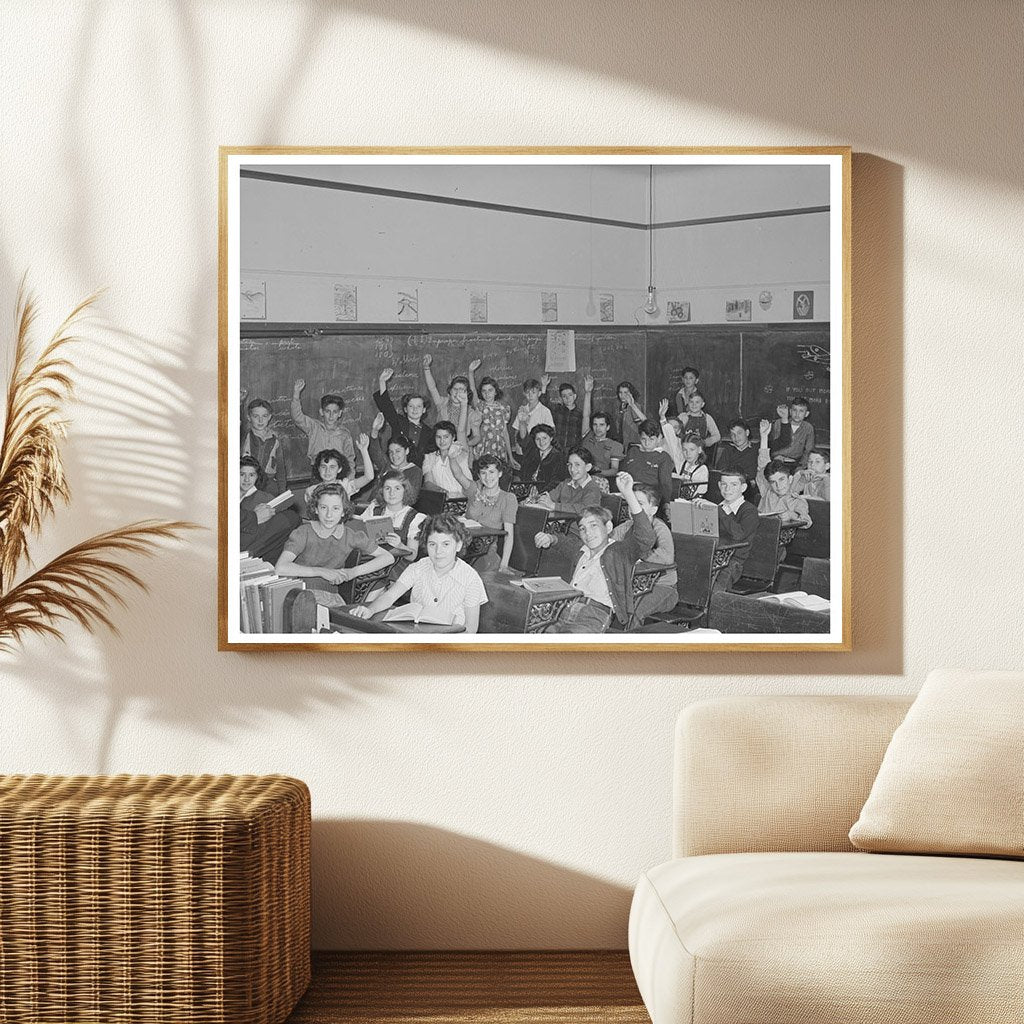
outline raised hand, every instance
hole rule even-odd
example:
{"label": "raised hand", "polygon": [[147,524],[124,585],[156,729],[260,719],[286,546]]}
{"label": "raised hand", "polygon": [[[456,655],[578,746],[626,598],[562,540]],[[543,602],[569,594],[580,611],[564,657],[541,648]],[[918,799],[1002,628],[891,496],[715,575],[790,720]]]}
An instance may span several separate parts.
{"label": "raised hand", "polygon": [[479,369],[482,363],[481,359],[478,358],[471,361],[468,368],[471,373]]}
{"label": "raised hand", "polygon": [[395,372],[394,368],[386,368],[380,372],[379,378],[381,385],[386,385],[391,379],[394,376]]}
{"label": "raised hand", "polygon": [[423,356],[422,364],[424,369],[429,369],[432,364],[432,355],[428,353]]}
{"label": "raised hand", "polygon": [[294,396],[299,396],[306,386],[306,381],[300,378],[295,381],[294,386]]}
{"label": "raised hand", "polygon": [[373,421],[371,429],[371,436],[376,437],[383,428],[385,424],[385,418],[383,412],[378,412]]}
{"label": "raised hand", "polygon": [[241,403],[244,403],[246,399],[249,391],[245,388],[240,388],[240,399]]}
{"label": "raised hand", "polygon": [[548,390],[550,383],[550,376],[546,373],[541,376],[541,383],[542,391],[545,392]]}
{"label": "raised hand", "polygon": [[659,417],[661,420],[665,420],[669,405],[669,400],[664,398],[659,401]]}
{"label": "raised hand", "polygon": [[594,389],[594,377],[589,373],[584,376],[584,389],[585,393],[592,393]]}
{"label": "raised hand", "polygon": [[616,480],[619,492],[624,494],[632,491],[634,484],[633,476],[626,472],[619,472],[616,476]]}
{"label": "raised hand", "polygon": [[759,430],[762,437],[767,437],[771,429],[771,422],[766,419],[761,419],[759,422]]}
{"label": "raised hand", "polygon": [[360,433],[357,438],[357,446],[361,451],[365,451],[369,448],[370,438],[366,433]]}

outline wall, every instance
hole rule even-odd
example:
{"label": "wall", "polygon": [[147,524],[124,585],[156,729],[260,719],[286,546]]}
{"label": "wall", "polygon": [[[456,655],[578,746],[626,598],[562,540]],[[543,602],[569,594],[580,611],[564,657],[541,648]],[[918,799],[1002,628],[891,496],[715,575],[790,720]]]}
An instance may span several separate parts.
{"label": "wall", "polygon": [[[790,320],[794,288],[815,289],[814,320],[828,321],[828,214],[661,228],[654,233],[653,257],[659,302],[657,314],[645,314],[649,235],[634,229],[435,204],[243,177],[240,181],[242,287],[263,287],[268,322],[333,322],[335,284],[356,288],[358,321],[389,324],[398,318],[398,292],[416,293],[421,323],[469,323],[471,291],[486,292],[488,324],[541,323],[541,289],[557,294],[557,322],[566,325],[598,324],[601,293],[613,295],[615,325],[665,324],[670,299],[690,301],[692,323],[723,323],[727,299],[749,299],[754,322]],[[647,166],[568,166],[497,168],[459,164],[415,170],[399,166],[252,164],[255,171],[529,207],[642,223],[647,221]],[[655,222],[829,204],[828,173],[826,168],[766,169],[659,166],[655,183]],[[767,310],[757,301],[764,290],[772,291],[773,304]]]}
{"label": "wall", "polygon": [[[508,22],[497,5],[357,1],[305,5],[208,1],[189,4],[45,3],[1,7],[3,147],[0,151],[0,311],[12,311],[18,279],[28,267],[51,328],[78,297],[106,285],[98,318],[78,352],[80,391],[67,451],[75,499],[35,550],[38,559],[94,531],[143,515],[188,515],[211,529],[143,567],[152,590],[117,615],[122,639],[70,630],[68,646],[37,642],[5,660],[0,768],[9,771],[286,771],[307,779],[315,797],[316,942],[321,946],[623,946],[630,888],[641,870],[669,853],[672,720],[683,705],[708,696],[754,692],[914,692],[934,664],[1018,668],[1024,659],[1019,614],[1024,535],[1011,518],[1024,497],[1014,465],[1024,444],[1018,392],[1024,242],[1019,7],[997,2],[747,6],[656,2],[638,19],[616,4],[524,2]],[[221,144],[850,144],[854,145],[854,645],[851,655],[546,656],[247,656],[215,653],[216,344],[216,145]],[[948,441],[966,422],[970,432],[962,447]]]}

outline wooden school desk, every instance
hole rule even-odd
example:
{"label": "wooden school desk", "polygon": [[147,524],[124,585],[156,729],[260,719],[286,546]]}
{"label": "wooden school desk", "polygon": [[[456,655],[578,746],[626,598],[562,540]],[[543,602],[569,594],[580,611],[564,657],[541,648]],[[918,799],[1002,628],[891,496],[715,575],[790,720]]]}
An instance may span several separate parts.
{"label": "wooden school desk", "polygon": [[494,570],[480,573],[489,601],[480,608],[479,633],[544,633],[547,627],[556,621],[565,605],[582,597],[580,592],[566,584],[564,589],[538,594],[511,583],[509,575]]}
{"label": "wooden school desk", "polygon": [[[329,618],[331,630],[352,633],[400,634],[448,634],[465,632],[462,625],[419,624],[411,622],[383,622],[384,611],[368,620],[353,615],[344,608],[329,608]],[[286,606],[286,622],[289,626],[287,631],[293,633],[313,633],[317,631],[317,605],[314,591],[305,590],[294,592],[295,596],[289,611]]]}

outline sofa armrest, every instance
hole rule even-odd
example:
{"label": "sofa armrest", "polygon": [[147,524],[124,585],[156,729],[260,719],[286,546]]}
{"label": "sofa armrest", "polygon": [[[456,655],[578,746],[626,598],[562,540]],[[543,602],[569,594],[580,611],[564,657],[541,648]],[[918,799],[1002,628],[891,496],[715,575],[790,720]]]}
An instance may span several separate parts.
{"label": "sofa armrest", "polygon": [[692,704],[678,716],[676,735],[673,855],[677,857],[734,852],[803,851],[852,851],[848,833],[863,806],[893,732],[902,721],[912,700],[907,697],[846,696],[758,696],[719,699]]}

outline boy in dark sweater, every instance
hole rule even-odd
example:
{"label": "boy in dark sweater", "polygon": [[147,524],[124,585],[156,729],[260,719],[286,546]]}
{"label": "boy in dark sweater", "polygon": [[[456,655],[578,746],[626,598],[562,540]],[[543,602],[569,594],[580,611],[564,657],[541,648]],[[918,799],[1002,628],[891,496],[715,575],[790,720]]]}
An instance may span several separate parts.
{"label": "boy in dark sweater", "polygon": [[[727,470],[720,478],[720,489],[723,499],[718,507],[719,537],[721,541],[741,542],[742,546],[735,549],[729,563],[719,574],[714,586],[714,591],[726,591],[742,574],[743,565],[749,553],[751,542],[758,526],[759,518],[757,508],[743,497],[748,484],[745,474],[740,470]],[[708,506],[712,504],[704,499],[695,499],[696,503]]]}
{"label": "boy in dark sweater", "polygon": [[629,473],[635,481],[650,485],[658,491],[659,505],[671,499],[673,490],[672,475],[675,466],[672,457],[658,446],[662,436],[660,424],[649,419],[643,421],[639,426],[640,447],[630,449],[622,467],[623,471]]}

